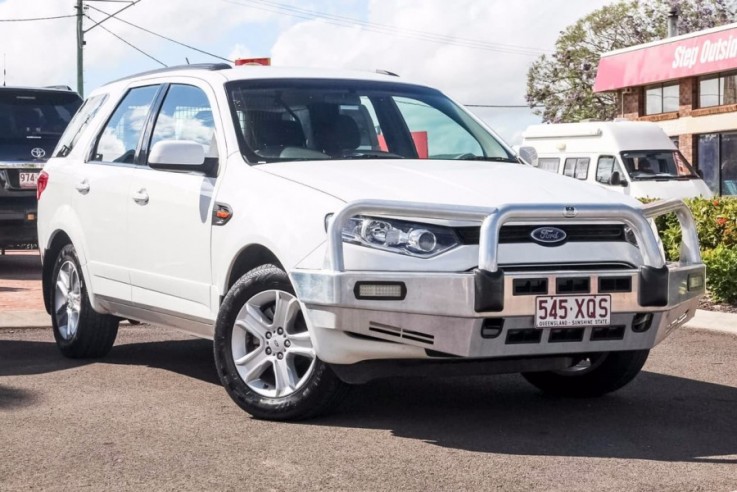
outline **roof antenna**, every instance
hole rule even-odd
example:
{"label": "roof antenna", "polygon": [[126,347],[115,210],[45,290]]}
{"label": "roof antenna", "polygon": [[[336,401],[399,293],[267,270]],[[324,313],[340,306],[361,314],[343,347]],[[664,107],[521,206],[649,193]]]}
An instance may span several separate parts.
{"label": "roof antenna", "polygon": [[188,57],[185,57],[185,62],[186,60],[187,65],[190,65],[190,61],[189,61]]}

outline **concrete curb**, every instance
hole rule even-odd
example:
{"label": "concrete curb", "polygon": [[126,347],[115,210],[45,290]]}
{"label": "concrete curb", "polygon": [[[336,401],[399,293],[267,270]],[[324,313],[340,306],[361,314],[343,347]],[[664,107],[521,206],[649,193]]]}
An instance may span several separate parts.
{"label": "concrete curb", "polygon": [[[17,329],[50,328],[51,324],[50,316],[44,310],[19,310],[17,311],[7,311],[0,313],[0,330]],[[737,335],[737,314],[711,311],[697,310],[694,318],[685,325],[687,328],[700,329]]]}

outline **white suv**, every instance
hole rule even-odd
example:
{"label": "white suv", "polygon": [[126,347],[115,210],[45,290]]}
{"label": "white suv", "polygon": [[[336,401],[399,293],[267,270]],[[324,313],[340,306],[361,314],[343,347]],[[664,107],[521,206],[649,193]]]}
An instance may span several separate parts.
{"label": "white suv", "polygon": [[[627,197],[522,165],[512,151],[479,120],[438,91],[383,74],[208,65],[154,71],[117,81],[96,90],[75,116],[39,180],[39,244],[43,257],[44,297],[59,348],[68,357],[103,357],[112,347],[120,318],[167,325],[214,341],[215,360],[222,383],[235,402],[256,417],[283,420],[310,417],[336,403],[348,385],[382,377],[519,372],[544,392],[591,397],[619,389],[636,377],[652,347],[692,316],[704,289],[704,271],[691,215],[679,200],[645,205]],[[651,218],[676,211],[684,232],[681,261],[672,265],[665,262]]]}

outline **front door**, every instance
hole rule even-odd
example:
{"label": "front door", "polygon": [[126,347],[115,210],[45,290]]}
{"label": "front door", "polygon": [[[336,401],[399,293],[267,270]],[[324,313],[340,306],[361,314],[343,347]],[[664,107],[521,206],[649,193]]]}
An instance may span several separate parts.
{"label": "front door", "polygon": [[[129,214],[128,234],[130,240],[132,300],[138,305],[151,307],[165,313],[196,319],[209,319],[212,281],[210,257],[211,220],[215,179],[198,173],[155,170],[143,165],[133,170],[128,206]],[[188,140],[204,145],[206,156],[216,156],[215,129],[211,104],[205,89],[193,85],[171,84],[168,89],[152,128],[149,149],[162,140]]]}

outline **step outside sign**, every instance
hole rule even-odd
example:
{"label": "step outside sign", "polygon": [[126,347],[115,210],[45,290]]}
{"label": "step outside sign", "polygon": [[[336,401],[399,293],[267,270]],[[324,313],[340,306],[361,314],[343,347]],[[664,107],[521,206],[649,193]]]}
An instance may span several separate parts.
{"label": "step outside sign", "polygon": [[737,23],[721,27],[680,36],[603,54],[600,60],[594,87],[594,92],[604,92],[697,76],[728,71],[737,69]]}

